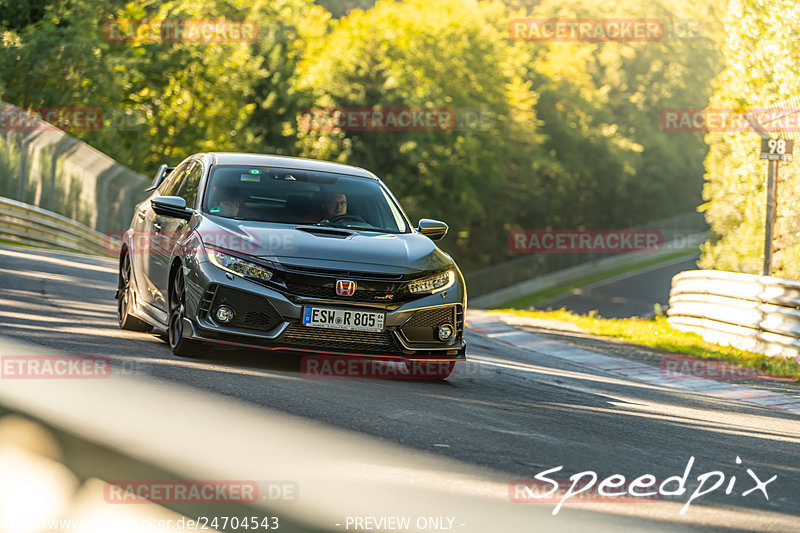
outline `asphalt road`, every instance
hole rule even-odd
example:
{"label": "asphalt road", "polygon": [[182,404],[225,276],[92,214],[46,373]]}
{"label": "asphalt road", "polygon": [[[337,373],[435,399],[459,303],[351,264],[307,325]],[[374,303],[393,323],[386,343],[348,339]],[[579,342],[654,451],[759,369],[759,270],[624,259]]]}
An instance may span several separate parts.
{"label": "asphalt road", "polygon": [[[553,478],[564,479],[575,472],[594,471],[601,478],[620,473],[630,479],[649,473],[659,480],[682,475],[691,456],[695,459],[685,494],[661,502],[595,503],[562,509],[567,514],[580,507],[630,520],[625,530],[663,531],[676,524],[685,531],[793,531],[800,521],[800,417],[779,411],[623,379],[571,363],[509,347],[491,339],[468,332],[470,362],[461,365],[448,382],[377,380],[305,379],[299,371],[298,357],[249,352],[220,352],[212,362],[174,357],[158,335],[123,332],[117,328],[115,303],[116,263],[111,260],[0,245],[0,335],[77,355],[103,355],[147,379],[171,381],[257,405],[502,472],[510,480],[528,478],[553,467],[564,466]],[[722,471],[726,485],[734,474],[737,478],[729,495],[721,488],[695,501],[684,516],[678,513],[696,487],[698,474]],[[748,467],[762,480],[777,476],[768,486],[768,500],[758,491],[742,496],[753,484]],[[534,524],[520,524],[520,531],[531,531]]]}
{"label": "asphalt road", "polygon": [[666,310],[668,303],[672,277],[681,271],[697,269],[696,263],[700,254],[674,260],[596,283],[586,287],[575,289],[570,292],[536,304],[535,307],[541,309],[558,309],[563,308],[581,314],[586,314],[593,310],[597,311],[600,316],[607,318],[627,318],[636,316],[645,317],[652,316],[656,303]]}

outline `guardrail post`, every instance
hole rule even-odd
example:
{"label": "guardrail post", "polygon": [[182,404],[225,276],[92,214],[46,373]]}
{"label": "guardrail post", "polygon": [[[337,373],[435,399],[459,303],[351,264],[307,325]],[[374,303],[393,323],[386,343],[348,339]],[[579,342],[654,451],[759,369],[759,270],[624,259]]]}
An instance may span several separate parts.
{"label": "guardrail post", "polygon": [[774,230],[777,198],[777,183],[778,161],[774,160],[768,160],[767,191],[765,234],[763,272],[764,276],[771,276],[772,248],[772,242]]}

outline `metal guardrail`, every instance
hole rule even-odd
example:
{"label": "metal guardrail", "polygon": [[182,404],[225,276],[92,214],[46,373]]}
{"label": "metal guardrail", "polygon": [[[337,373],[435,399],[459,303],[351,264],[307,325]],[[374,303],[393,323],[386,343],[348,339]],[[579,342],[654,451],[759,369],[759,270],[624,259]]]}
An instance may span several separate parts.
{"label": "metal guardrail", "polygon": [[74,220],[47,210],[0,196],[0,238],[24,244],[33,244],[56,249],[85,253],[91,253],[101,255],[112,255],[116,245],[110,238]]}
{"label": "metal guardrail", "polygon": [[800,355],[800,282],[772,277],[710,270],[681,272],[673,278],[668,311],[668,322],[677,329],[699,333],[707,341],[774,356],[793,357]]}

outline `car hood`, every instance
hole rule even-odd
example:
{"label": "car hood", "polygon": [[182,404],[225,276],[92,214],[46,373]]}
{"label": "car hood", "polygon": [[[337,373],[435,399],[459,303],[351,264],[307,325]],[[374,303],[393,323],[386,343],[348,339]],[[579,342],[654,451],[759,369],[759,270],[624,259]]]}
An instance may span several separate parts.
{"label": "car hood", "polygon": [[452,259],[438,248],[429,238],[418,233],[398,234],[388,234],[337,228],[244,221],[216,217],[203,220],[197,229],[205,244],[238,253],[291,265],[342,270],[367,270],[371,272],[404,274],[408,273],[437,270],[453,266]]}

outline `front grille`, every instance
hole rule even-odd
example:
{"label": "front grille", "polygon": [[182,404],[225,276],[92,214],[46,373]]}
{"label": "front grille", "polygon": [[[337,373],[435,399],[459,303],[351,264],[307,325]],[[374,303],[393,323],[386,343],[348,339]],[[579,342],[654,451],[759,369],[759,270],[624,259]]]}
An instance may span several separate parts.
{"label": "front grille", "polygon": [[[208,311],[213,317],[213,312],[219,306],[224,304],[230,306],[234,311],[234,320],[224,325],[228,327],[241,328],[262,331],[269,331],[278,326],[283,320],[267,299],[261,296],[248,292],[223,286],[214,286],[213,303],[208,307]],[[208,295],[212,288],[206,294]]]}
{"label": "front grille", "polygon": [[408,320],[404,326],[415,327],[435,327],[443,323],[453,323],[453,308],[452,306],[429,309],[426,309],[415,312],[411,319]]}
{"label": "front grille", "polygon": [[[414,314],[400,329],[405,337],[411,342],[440,342],[436,332],[436,327],[447,322],[457,328],[459,327],[455,324],[454,306],[441,307],[416,311]],[[456,337],[458,334],[458,329],[456,329]]]}
{"label": "front grille", "polygon": [[390,331],[378,332],[359,332],[310,327],[297,323],[291,323],[280,338],[283,343],[306,347],[336,349],[373,352],[399,352],[398,347]]}
{"label": "front grille", "polygon": [[361,282],[357,282],[357,288],[353,296],[341,296],[337,294],[335,288],[336,280],[327,279],[319,285],[312,285],[289,282],[286,283],[287,290],[293,294],[305,297],[324,299],[332,299],[348,301],[373,302],[394,302],[403,300],[403,293],[397,290],[399,284],[372,283],[369,288],[360,288]]}

